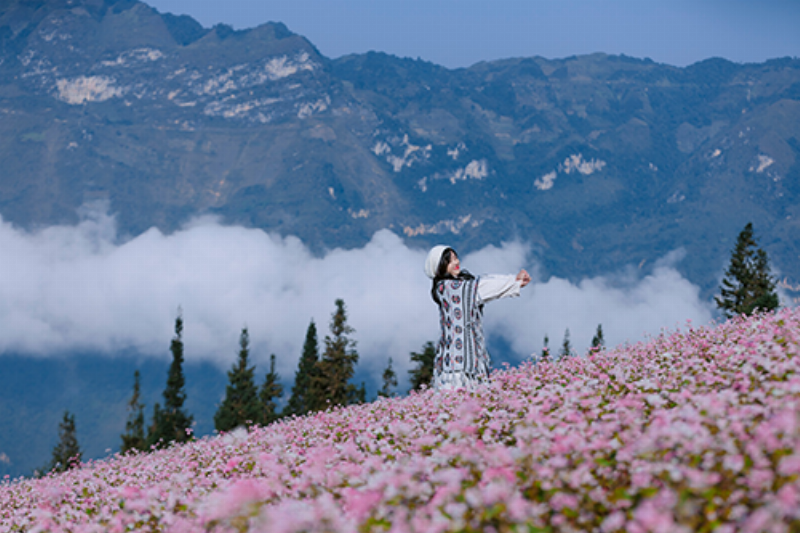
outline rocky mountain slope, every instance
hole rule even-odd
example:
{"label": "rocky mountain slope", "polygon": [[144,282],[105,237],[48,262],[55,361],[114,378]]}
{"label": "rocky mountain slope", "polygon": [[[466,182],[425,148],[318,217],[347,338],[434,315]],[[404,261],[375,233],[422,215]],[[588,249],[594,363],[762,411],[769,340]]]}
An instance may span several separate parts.
{"label": "rocky mountain slope", "polygon": [[216,213],[226,221],[299,236],[316,249],[361,245],[378,229],[389,228],[422,247],[441,240],[466,249],[517,237],[531,243],[548,273],[571,278],[617,270],[625,264],[645,268],[673,249],[686,249],[681,271],[706,291],[713,293],[738,231],[750,220],[779,273],[790,281],[800,279],[800,60],[788,58],[742,65],[715,58],[682,69],[624,56],[594,55],[551,60],[538,57],[511,59],[451,70],[429,63],[373,53],[328,59],[307,40],[275,22],[241,32],[222,25],[207,30],[189,17],[161,14],[137,0],[9,0],[0,9],[0,216],[23,227],[74,222],[81,204],[106,199],[127,236],[155,226],[169,232],[195,214]]}

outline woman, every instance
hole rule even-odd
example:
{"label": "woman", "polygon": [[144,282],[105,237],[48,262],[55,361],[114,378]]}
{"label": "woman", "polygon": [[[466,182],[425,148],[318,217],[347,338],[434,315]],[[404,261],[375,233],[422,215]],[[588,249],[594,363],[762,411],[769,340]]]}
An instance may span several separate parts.
{"label": "woman", "polygon": [[455,251],[450,247],[439,245],[431,249],[426,259],[425,274],[433,280],[431,294],[440,311],[441,338],[438,344],[434,364],[433,386],[437,390],[443,390],[464,387],[468,388],[488,380],[491,362],[485,346],[482,324],[483,304],[499,298],[519,296],[521,288],[527,285],[531,278],[524,269],[516,275],[485,275],[477,278],[467,271],[460,268],[460,261]]}

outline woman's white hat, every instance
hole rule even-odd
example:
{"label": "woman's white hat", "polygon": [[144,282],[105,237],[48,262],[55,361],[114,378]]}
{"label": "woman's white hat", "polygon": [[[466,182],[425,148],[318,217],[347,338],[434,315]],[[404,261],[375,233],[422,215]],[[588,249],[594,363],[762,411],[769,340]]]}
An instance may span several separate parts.
{"label": "woman's white hat", "polygon": [[436,272],[444,252],[451,247],[444,245],[436,245],[429,252],[425,262],[424,269],[426,276],[431,279],[435,279]]}

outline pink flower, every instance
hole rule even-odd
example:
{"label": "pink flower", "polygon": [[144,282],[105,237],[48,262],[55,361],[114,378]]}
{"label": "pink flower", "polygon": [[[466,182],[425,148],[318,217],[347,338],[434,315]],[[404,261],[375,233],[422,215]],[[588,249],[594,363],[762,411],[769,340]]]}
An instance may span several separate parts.
{"label": "pink flower", "polygon": [[780,461],[778,468],[778,472],[780,475],[788,477],[794,475],[800,475],[800,453],[795,453],[791,455],[783,457]]}
{"label": "pink flower", "polygon": [[579,502],[578,498],[572,494],[567,494],[562,492],[558,492],[552,497],[549,502],[553,509],[559,511],[566,508],[577,510]]}
{"label": "pink flower", "polygon": [[788,514],[791,513],[796,513],[800,504],[800,495],[796,486],[792,484],[786,484],[777,492],[777,499],[784,513]]}
{"label": "pink flower", "polygon": [[601,530],[605,533],[611,533],[623,529],[626,521],[626,518],[624,513],[620,511],[616,511],[606,517],[603,521],[601,525]]}
{"label": "pink flower", "polygon": [[383,495],[382,491],[370,490],[364,491],[348,487],[342,491],[343,505],[345,512],[349,514],[355,521],[360,523],[366,519],[374,508],[381,502]]}
{"label": "pink flower", "polygon": [[235,482],[222,491],[213,494],[208,503],[208,508],[206,518],[208,520],[231,519],[244,513],[248,513],[250,508],[256,503],[266,499],[272,492],[264,483],[253,479],[243,479]]}

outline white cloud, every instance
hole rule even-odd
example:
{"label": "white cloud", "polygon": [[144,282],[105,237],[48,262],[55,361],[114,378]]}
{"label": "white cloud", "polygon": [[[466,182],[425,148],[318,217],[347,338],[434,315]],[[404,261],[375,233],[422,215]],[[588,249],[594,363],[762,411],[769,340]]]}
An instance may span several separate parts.
{"label": "white cloud", "polygon": [[[407,374],[408,354],[438,336],[438,313],[429,296],[430,283],[421,270],[427,250],[409,249],[395,233],[380,230],[362,249],[334,249],[316,258],[299,239],[268,234],[261,230],[222,225],[209,218],[198,219],[170,236],[153,229],[124,243],[118,243],[113,219],[100,211],[86,210],[79,225],[25,232],[0,219],[0,328],[0,354],[14,352],[54,356],[76,350],[93,350],[111,354],[130,349],[167,358],[177,307],[182,306],[187,360],[212,360],[227,368],[235,359],[239,331],[247,324],[256,363],[265,363],[270,353],[276,353],[283,377],[294,373],[310,318],[315,320],[322,343],[337,298],[344,298],[361,359],[359,367],[379,377],[390,355],[401,378]],[[518,299],[487,304],[485,325],[488,335],[504,335],[520,359],[540,350],[543,337],[548,333],[552,346],[558,345],[568,326],[574,346],[585,351],[598,323],[602,323],[608,344],[639,340],[644,332],[656,334],[663,328],[675,328],[689,319],[701,324],[711,319],[710,304],[699,300],[699,289],[683,278],[667,261],[642,279],[631,273],[572,282],[557,278],[532,283]],[[512,273],[526,265],[536,281],[539,277],[526,245],[516,242],[463,255],[463,263],[472,272]]]}

